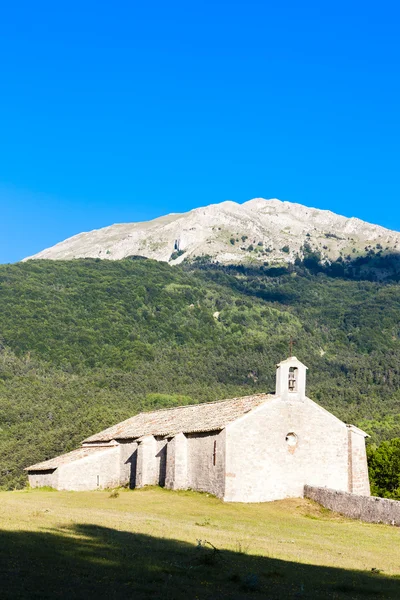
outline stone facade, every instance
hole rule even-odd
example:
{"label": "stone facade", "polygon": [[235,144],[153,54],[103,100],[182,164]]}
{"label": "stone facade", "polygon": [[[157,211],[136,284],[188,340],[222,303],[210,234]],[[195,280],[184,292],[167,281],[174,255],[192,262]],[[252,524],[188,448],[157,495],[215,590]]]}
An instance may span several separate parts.
{"label": "stone facade", "polygon": [[137,457],[138,442],[131,440],[120,440],[120,457],[119,480],[121,486],[127,485],[133,489],[136,485]]}
{"label": "stone facade", "polygon": [[120,478],[120,446],[116,444],[110,447],[105,447],[99,452],[90,453],[86,456],[77,459],[71,462],[67,462],[59,466],[52,473],[44,471],[40,477],[39,471],[28,470],[29,483],[31,487],[37,487],[50,486],[60,490],[83,491],[119,486]]}
{"label": "stone facade", "polygon": [[345,424],[306,396],[306,367],[293,356],[278,365],[276,394],[252,396],[203,405],[195,405],[141,414],[91,437],[84,442],[81,450],[32,466],[28,470],[31,486],[50,485],[59,489],[85,490],[118,486],[142,487],[148,485],[160,485],[172,489],[190,489],[208,492],[230,502],[262,502],[303,495],[305,485],[328,488],[368,496],[370,492],[365,447],[366,434],[356,427]]}
{"label": "stone facade", "polygon": [[169,489],[186,489],[189,487],[188,482],[188,467],[187,444],[187,438],[183,433],[179,433],[170,440],[166,449],[166,487]]}
{"label": "stone facade", "polygon": [[249,502],[269,501],[282,498],[302,496],[305,484],[324,485],[342,490],[348,490],[348,451],[347,428],[345,424],[307,398],[301,401],[284,400],[278,398],[255,409],[241,419],[227,426],[226,431],[227,442],[226,455],[226,486],[224,498],[228,501]]}
{"label": "stone facade", "polygon": [[348,426],[348,456],[349,462],[348,467],[349,479],[347,491],[360,495],[370,496],[370,487],[368,471],[365,441],[365,434],[359,429],[353,426]]}
{"label": "stone facade", "polygon": [[33,470],[29,472],[28,476],[29,486],[33,488],[38,487],[50,487],[58,490],[58,469],[50,469],[46,471],[37,471]]}
{"label": "stone facade", "polygon": [[100,488],[113,487],[119,484],[119,450],[119,446],[115,446],[102,452],[78,461],[79,464],[74,463],[66,464],[59,468],[58,485],[58,489],[63,490],[70,490],[83,491]]}
{"label": "stone facade", "polygon": [[195,490],[209,492],[221,498],[224,496],[225,486],[225,467],[226,445],[226,432],[224,430],[220,432],[208,432],[188,435],[188,487]]}

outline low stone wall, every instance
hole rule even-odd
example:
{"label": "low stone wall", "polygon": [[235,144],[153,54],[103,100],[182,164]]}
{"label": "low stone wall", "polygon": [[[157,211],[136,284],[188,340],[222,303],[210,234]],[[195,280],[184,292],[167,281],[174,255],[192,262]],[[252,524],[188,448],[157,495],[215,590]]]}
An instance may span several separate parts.
{"label": "low stone wall", "polygon": [[304,496],[317,502],[327,508],[351,518],[373,523],[383,523],[393,525],[400,526],[400,501],[393,500],[370,496],[362,496],[350,493],[335,490],[327,488],[315,487],[306,485],[304,488]]}

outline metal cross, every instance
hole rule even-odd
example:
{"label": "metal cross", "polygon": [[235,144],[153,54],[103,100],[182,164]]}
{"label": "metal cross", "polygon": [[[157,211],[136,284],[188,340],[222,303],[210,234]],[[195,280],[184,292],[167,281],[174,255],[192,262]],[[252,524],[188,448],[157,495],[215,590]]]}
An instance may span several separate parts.
{"label": "metal cross", "polygon": [[290,335],[289,350],[289,357],[292,357],[293,355],[293,346],[295,343]]}

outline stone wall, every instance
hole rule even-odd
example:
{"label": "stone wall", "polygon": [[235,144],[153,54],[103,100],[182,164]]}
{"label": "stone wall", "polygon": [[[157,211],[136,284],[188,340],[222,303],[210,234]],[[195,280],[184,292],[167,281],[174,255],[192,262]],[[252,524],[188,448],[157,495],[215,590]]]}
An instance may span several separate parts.
{"label": "stone wall", "polygon": [[[291,497],[299,497],[303,495],[304,485],[325,486],[346,491],[348,490],[348,433],[346,425],[331,414],[309,399],[291,401],[274,398],[227,426],[226,431],[226,478],[224,500],[234,502],[262,502]],[[294,435],[288,440],[288,433]]]}
{"label": "stone wall", "polygon": [[119,446],[115,446],[104,449],[104,451],[93,453],[81,459],[63,465],[57,468],[58,474],[58,482],[57,489],[62,490],[66,490],[83,491],[115,487],[119,485],[120,457]]}
{"label": "stone wall", "polygon": [[362,496],[357,494],[344,492],[326,488],[316,487],[306,485],[304,489],[304,496],[317,502],[327,508],[351,518],[373,523],[383,523],[400,526],[400,501],[368,496]]}
{"label": "stone wall", "polygon": [[120,485],[129,485],[130,488],[134,488],[136,484],[137,446],[138,448],[138,443],[131,440],[124,440],[119,442],[120,458],[120,475],[119,477]]}
{"label": "stone wall", "polygon": [[157,460],[156,456],[157,452],[157,442],[153,435],[148,435],[143,438],[138,445],[137,454],[136,479],[136,487],[140,488],[147,485],[158,485]]}
{"label": "stone wall", "polygon": [[57,469],[50,469],[46,471],[30,471],[28,475],[28,479],[30,487],[34,488],[39,487],[43,487],[47,486],[56,489],[58,488],[58,473]]}
{"label": "stone wall", "polygon": [[169,489],[188,489],[188,441],[186,436],[181,431],[169,441],[166,448],[166,462],[165,487]]}
{"label": "stone wall", "polygon": [[213,432],[190,434],[187,435],[188,454],[188,487],[194,490],[210,492],[218,497],[224,497],[225,463],[225,431]]}
{"label": "stone wall", "polygon": [[365,438],[362,431],[352,425],[348,425],[348,432],[349,458],[349,482],[348,491],[358,495],[370,496],[370,489],[368,469],[367,458],[366,453]]}

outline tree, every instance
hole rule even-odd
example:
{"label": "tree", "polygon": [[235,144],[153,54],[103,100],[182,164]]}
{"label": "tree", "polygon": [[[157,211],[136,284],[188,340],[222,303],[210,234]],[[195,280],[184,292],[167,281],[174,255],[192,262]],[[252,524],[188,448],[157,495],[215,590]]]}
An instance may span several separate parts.
{"label": "tree", "polygon": [[400,500],[400,438],[395,438],[391,440],[382,442],[378,447],[372,445],[367,448],[368,461],[369,465],[369,472],[371,484],[371,492],[373,495]]}

